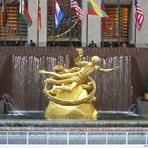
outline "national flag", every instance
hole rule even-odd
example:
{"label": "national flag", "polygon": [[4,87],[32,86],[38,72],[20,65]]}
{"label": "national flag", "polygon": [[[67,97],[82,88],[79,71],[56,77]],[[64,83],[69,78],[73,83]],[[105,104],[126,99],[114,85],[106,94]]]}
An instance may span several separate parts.
{"label": "national flag", "polygon": [[60,24],[61,20],[62,22],[63,14],[59,6],[59,5],[56,0],[54,0],[54,10],[55,20],[56,28],[58,28]]}
{"label": "national flag", "polygon": [[5,30],[7,19],[7,14],[6,5],[6,1],[4,0],[2,2],[2,29],[3,33]]}
{"label": "national flag", "polygon": [[85,15],[84,14],[82,10],[79,6],[76,0],[71,0],[71,8],[74,8],[76,12],[76,14],[79,18],[81,21],[83,19]]}
{"label": "national flag", "polygon": [[87,0],[88,12],[88,14],[95,15],[97,15],[101,17],[108,17],[108,16],[103,10],[98,7],[96,3],[92,0]]}
{"label": "national flag", "polygon": [[[102,19],[103,31],[107,31],[107,27],[106,24],[107,26],[107,21],[110,21],[110,17],[103,17]],[[105,13],[105,0],[102,0],[101,4],[101,8]]]}
{"label": "national flag", "polygon": [[32,20],[26,6],[24,0],[20,0],[19,7],[19,12],[23,19],[27,24],[29,27],[32,25]]}
{"label": "national flag", "polygon": [[140,6],[137,0],[135,0],[135,27],[139,32],[143,24],[144,20],[144,15]]}
{"label": "national flag", "polygon": [[40,0],[38,0],[38,32],[42,31],[41,30],[41,9]]}

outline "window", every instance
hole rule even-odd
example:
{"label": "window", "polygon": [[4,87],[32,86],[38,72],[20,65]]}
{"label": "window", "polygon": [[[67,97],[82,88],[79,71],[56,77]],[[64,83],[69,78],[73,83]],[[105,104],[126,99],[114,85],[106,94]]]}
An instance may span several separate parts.
{"label": "window", "polygon": [[102,41],[105,42],[127,42],[128,40],[128,26],[129,18],[128,20],[129,16],[128,18],[129,12],[129,8],[127,7],[121,7],[120,10],[116,7],[108,7],[110,6],[106,7],[105,11],[109,16],[110,18],[111,19],[106,21],[106,28],[107,28],[105,32],[103,29],[103,18],[102,21]]}
{"label": "window", "polygon": [[[19,6],[18,1],[11,0],[10,2],[8,1],[7,0],[6,6],[7,16],[7,20],[6,24],[5,29],[6,30],[2,31],[2,13],[0,15],[0,38],[1,42],[3,42],[8,41],[6,42],[15,41],[20,41],[27,40],[27,38],[28,30],[27,25],[22,19],[19,15]],[[0,7],[0,12],[2,12],[2,5]]]}
{"label": "window", "polygon": [[[81,22],[77,17],[74,10],[71,9],[70,4],[70,0],[58,0],[58,3],[62,12],[64,15],[64,16],[60,24],[59,28],[56,29],[55,26],[55,20],[54,16],[53,3],[49,2],[48,3],[48,23],[47,27],[48,33],[48,45],[51,46],[66,46],[73,45],[75,46],[80,45],[81,35]],[[81,6],[80,2],[82,1],[78,0],[79,5]],[[47,0],[49,1],[51,0]]]}

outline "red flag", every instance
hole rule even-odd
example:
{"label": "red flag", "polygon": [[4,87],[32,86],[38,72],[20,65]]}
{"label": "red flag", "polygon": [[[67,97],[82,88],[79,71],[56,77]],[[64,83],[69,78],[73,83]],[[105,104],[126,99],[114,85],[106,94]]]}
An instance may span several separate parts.
{"label": "red flag", "polygon": [[[103,17],[102,19],[103,23],[102,21],[103,27],[103,31],[107,31],[107,26],[106,25],[107,21],[110,21],[110,17]],[[101,8],[105,13],[105,0],[102,0],[101,4]]]}
{"label": "red flag", "polygon": [[40,33],[41,29],[41,9],[40,0],[38,0],[38,30]]}
{"label": "red flag", "polygon": [[20,4],[19,2],[19,12],[23,19],[28,25],[30,27],[32,24],[32,20],[29,13],[25,3],[24,0],[19,0]]}
{"label": "red flag", "polygon": [[6,4],[5,0],[3,0],[2,3],[2,31],[4,32],[7,20],[7,15]]}
{"label": "red flag", "polygon": [[144,15],[141,8],[140,7],[140,6],[137,0],[135,0],[135,27],[139,32],[143,24],[144,20]]}

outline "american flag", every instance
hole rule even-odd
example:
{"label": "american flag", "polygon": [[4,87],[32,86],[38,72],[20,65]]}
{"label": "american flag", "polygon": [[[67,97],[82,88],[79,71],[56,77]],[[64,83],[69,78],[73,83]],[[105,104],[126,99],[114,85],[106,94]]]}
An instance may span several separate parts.
{"label": "american flag", "polygon": [[78,1],[72,0],[71,1],[71,8],[74,8],[76,12],[76,14],[79,18],[81,21],[83,19],[85,15],[84,14],[82,10],[79,6],[77,2]]}
{"label": "american flag", "polygon": [[141,8],[140,7],[140,6],[137,0],[135,0],[135,26],[138,31],[140,31],[141,28],[143,24],[144,20],[144,15]]}

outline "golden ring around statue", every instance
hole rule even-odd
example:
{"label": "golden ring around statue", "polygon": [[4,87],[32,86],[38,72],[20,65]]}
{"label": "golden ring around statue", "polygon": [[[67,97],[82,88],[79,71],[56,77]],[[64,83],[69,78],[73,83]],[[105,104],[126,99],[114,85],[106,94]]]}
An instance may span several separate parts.
{"label": "golden ring around statue", "polygon": [[80,100],[62,100],[53,96],[52,95],[48,93],[48,88],[47,90],[48,83],[45,83],[45,87],[44,88],[45,94],[48,98],[49,100],[53,102],[61,105],[70,106],[79,105],[85,103],[91,102],[93,99],[94,95],[96,91],[96,85],[94,81],[91,77],[88,77],[87,81],[88,80],[91,82],[93,82],[93,89],[88,95],[88,96]]}

